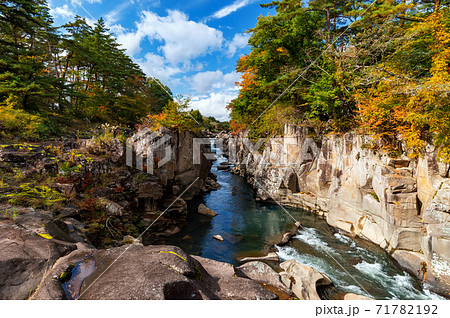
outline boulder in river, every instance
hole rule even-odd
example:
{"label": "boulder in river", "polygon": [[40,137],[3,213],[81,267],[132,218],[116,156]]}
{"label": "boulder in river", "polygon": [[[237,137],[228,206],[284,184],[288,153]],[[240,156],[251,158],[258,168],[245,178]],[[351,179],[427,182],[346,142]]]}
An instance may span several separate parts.
{"label": "boulder in river", "polygon": [[281,239],[276,245],[281,246],[286,245],[297,232],[301,226],[301,222],[297,221],[291,230],[283,234],[282,238]]}
{"label": "boulder in river", "polygon": [[214,235],[213,238],[217,240],[222,242],[223,241],[224,241],[223,237],[220,235]]}
{"label": "boulder in river", "polygon": [[218,213],[210,209],[204,204],[200,204],[198,208],[198,212],[199,214],[211,217],[214,217],[218,215]]}
{"label": "boulder in river", "polygon": [[317,286],[322,286],[331,285],[332,281],[324,274],[319,272],[310,266],[302,265],[293,260],[289,260],[284,262],[280,264],[280,267],[293,278],[292,290],[299,299],[304,300],[321,300],[317,292]]}
{"label": "boulder in river", "polygon": [[230,170],[230,166],[226,165],[219,165],[218,167],[217,165],[217,170],[227,171]]}
{"label": "boulder in river", "polygon": [[289,287],[284,284],[281,280],[280,274],[273,270],[270,266],[265,263],[257,261],[253,261],[240,266],[236,270],[238,276],[248,278],[261,283],[270,285],[282,290],[286,293],[290,294],[291,292]]}

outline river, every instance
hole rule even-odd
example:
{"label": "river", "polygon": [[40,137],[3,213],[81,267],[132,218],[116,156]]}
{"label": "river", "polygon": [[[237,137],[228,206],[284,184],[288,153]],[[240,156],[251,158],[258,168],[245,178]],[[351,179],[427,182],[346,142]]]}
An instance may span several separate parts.
{"label": "river", "polygon": [[[217,176],[217,180],[221,185],[220,189],[196,198],[189,203],[188,223],[179,234],[167,240],[166,243],[179,246],[188,253],[216,260],[239,265],[238,259],[243,256],[259,255],[272,249],[276,251],[281,261],[293,259],[301,264],[308,265],[329,276],[339,292],[351,292],[379,299],[443,299],[439,296],[432,293],[409,274],[396,266],[395,262],[378,246],[362,239],[350,237],[330,227],[325,220],[309,212],[300,209],[286,208],[257,201],[252,189],[242,177],[223,171],[217,171],[217,165],[227,159],[220,155],[220,149],[215,149],[217,159],[213,164],[212,170]],[[302,227],[290,243],[283,247],[274,246],[274,238],[287,230],[294,222],[287,212],[302,223]],[[198,215],[195,210],[201,202],[219,214],[212,219]],[[212,237],[218,233],[225,239],[222,243]]]}

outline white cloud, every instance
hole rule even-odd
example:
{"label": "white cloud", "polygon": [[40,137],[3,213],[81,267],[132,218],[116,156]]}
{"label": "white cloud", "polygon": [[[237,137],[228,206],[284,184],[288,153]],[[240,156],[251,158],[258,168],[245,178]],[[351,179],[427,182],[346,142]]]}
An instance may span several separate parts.
{"label": "white cloud", "polygon": [[239,90],[240,89],[235,86],[236,82],[240,82],[241,80],[241,75],[235,71],[232,72],[224,75],[223,81],[224,85],[230,89],[237,90]]}
{"label": "white cloud", "polygon": [[235,85],[235,82],[240,81],[240,74],[234,71],[230,73],[224,74],[219,70],[214,72],[202,72],[193,76],[191,80],[191,85],[199,95],[193,97],[191,101],[191,109],[197,109],[205,116],[212,116],[221,121],[229,120],[229,111],[225,108],[231,101],[237,97],[238,93],[238,89]]}
{"label": "white cloud", "polygon": [[198,73],[192,77],[191,81],[191,85],[192,87],[196,92],[201,94],[209,92],[213,87],[214,84],[218,83],[223,80],[223,73],[219,70],[217,71],[210,71]]}
{"label": "white cloud", "polygon": [[72,2],[87,2],[91,4],[96,3],[102,3],[102,0],[72,0]]}
{"label": "white cloud", "polygon": [[163,43],[158,48],[163,54],[165,59],[171,64],[184,63],[201,56],[203,56],[215,50],[220,49],[224,40],[222,32],[202,23],[191,21],[185,13],[177,10],[169,10],[167,17],[162,17],[150,11],[143,11],[140,22],[137,23],[137,29],[135,32],[123,33],[118,35],[118,40],[127,50],[132,55],[139,53],[141,41],[147,38],[151,41],[159,41]]}
{"label": "white cloud", "polygon": [[61,7],[50,8],[50,12],[49,10],[50,15],[54,17],[71,18],[75,16],[75,13],[68,8],[70,7],[66,4],[65,4]]}
{"label": "white cloud", "polygon": [[212,93],[207,96],[198,96],[193,98],[191,102],[190,109],[198,109],[202,115],[207,116],[212,116],[221,121],[225,121],[229,120],[229,111],[225,108],[231,101],[237,97],[238,92],[228,92],[224,93]]}
{"label": "white cloud", "polygon": [[125,32],[124,28],[120,26],[115,25],[110,27],[110,28],[116,32],[117,36],[117,42],[121,44],[127,51],[127,52],[130,56],[134,56],[140,53],[141,49],[140,44],[142,40],[143,36],[139,33],[138,32],[134,33],[130,32],[131,33],[123,33]]}
{"label": "white cloud", "polygon": [[217,89],[230,91],[238,89],[234,86],[236,82],[240,81],[240,75],[236,72],[232,72],[224,75],[221,70],[211,71],[201,72],[194,75],[190,80],[191,87],[198,93],[201,94],[209,93],[213,90],[217,90]]}
{"label": "white cloud", "polygon": [[137,61],[142,68],[145,73],[149,76],[157,78],[166,84],[169,81],[170,77],[180,73],[183,71],[181,68],[173,66],[168,65],[166,61],[162,56],[151,53],[147,53],[144,58]]}
{"label": "white cloud", "polygon": [[231,57],[235,55],[238,49],[242,49],[246,47],[248,45],[248,41],[250,37],[250,34],[244,33],[239,33],[234,35],[233,40],[228,44],[228,48],[227,53],[229,57]]}
{"label": "white cloud", "polygon": [[215,18],[219,19],[229,15],[230,14],[251,3],[254,0],[236,0],[234,3],[223,8],[213,14],[212,17]]}

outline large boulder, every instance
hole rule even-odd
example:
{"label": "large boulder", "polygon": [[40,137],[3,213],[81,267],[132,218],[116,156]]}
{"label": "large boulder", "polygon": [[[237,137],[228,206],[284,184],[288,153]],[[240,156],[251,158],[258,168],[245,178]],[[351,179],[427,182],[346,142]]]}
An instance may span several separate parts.
{"label": "large boulder", "polygon": [[203,277],[203,283],[221,299],[237,300],[241,299],[254,300],[267,300],[276,299],[277,295],[264,288],[255,281],[247,278],[239,277],[240,271],[235,269],[233,265],[204,258],[197,256],[192,257],[199,262],[205,271]]}
{"label": "large boulder", "polygon": [[293,278],[292,290],[299,299],[304,300],[321,300],[317,292],[317,286],[331,285],[332,283],[330,279],[324,274],[319,272],[310,266],[302,265],[293,260],[289,260],[284,262],[280,264],[280,267]]}
{"label": "large boulder", "polygon": [[0,299],[27,299],[33,293],[40,283],[48,273],[55,262],[61,257],[69,253],[77,248],[75,244],[65,242],[52,239],[50,235],[43,234],[39,235],[37,233],[18,225],[12,220],[0,217]]}
{"label": "large boulder", "polygon": [[240,266],[237,268],[238,276],[239,276],[251,279],[257,282],[270,285],[282,290],[287,293],[290,293],[290,288],[282,282],[280,274],[273,270],[270,266],[265,263],[257,261],[253,261]]}
{"label": "large boulder", "polygon": [[106,250],[78,250],[59,260],[52,270],[46,277],[32,299],[64,299],[65,295],[61,291],[58,280],[52,277],[59,277],[69,268],[71,264],[75,264],[90,255],[95,261],[95,272],[82,281],[78,290],[71,291],[81,299],[97,300],[126,299],[152,300],[177,299],[276,299],[277,296],[254,281],[243,277],[238,277],[232,265],[195,256],[191,257],[176,246],[143,246],[130,245]]}

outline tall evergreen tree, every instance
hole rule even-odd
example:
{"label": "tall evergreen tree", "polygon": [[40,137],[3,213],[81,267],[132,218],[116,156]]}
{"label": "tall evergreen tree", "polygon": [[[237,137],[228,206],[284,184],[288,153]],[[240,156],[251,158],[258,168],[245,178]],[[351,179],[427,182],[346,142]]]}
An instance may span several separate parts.
{"label": "tall evergreen tree", "polygon": [[52,22],[45,1],[41,0],[26,1],[22,0],[0,1],[0,102],[4,103],[7,98],[15,99],[15,105],[19,105],[28,110],[36,110],[41,106],[49,103],[49,97],[53,95],[56,82],[49,69],[48,58],[51,54],[51,48],[55,42],[57,35],[51,26]]}

